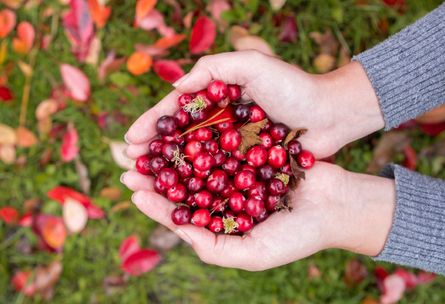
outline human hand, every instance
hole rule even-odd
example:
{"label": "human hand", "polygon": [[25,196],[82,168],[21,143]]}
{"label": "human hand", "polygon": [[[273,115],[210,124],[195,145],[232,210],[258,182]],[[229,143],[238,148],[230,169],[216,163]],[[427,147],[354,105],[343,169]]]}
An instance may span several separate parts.
{"label": "human hand", "polygon": [[311,170],[306,171],[306,179],[300,183],[296,190],[290,192],[292,212],[284,210],[273,214],[265,221],[257,225],[243,237],[231,235],[217,235],[204,228],[188,225],[176,226],[171,219],[171,213],[176,205],[153,190],[153,177],[142,175],[134,171],[126,172],[121,179],[125,185],[135,192],[132,199],[136,206],[149,217],[170,229],[191,245],[201,259],[206,263],[255,271],[272,268],[295,261],[327,248],[341,248],[363,254],[377,255],[382,249],[391,225],[395,199],[394,181],[389,179],[348,172],[335,165],[317,161]]}

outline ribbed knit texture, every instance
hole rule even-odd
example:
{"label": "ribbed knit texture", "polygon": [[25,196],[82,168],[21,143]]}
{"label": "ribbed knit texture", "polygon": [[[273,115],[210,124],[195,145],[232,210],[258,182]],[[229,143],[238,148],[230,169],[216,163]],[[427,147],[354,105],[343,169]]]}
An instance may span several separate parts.
{"label": "ribbed knit texture", "polygon": [[383,250],[375,259],[381,260],[418,268],[445,275],[445,181],[425,176],[419,174],[397,165],[388,165],[383,171],[383,175],[391,178],[395,178],[397,202],[391,230]]}
{"label": "ribbed knit texture", "polygon": [[376,46],[354,57],[353,60],[359,61],[365,69],[378,97],[384,117],[386,131],[410,119],[414,118],[427,111],[445,102],[445,3],[415,23]]}

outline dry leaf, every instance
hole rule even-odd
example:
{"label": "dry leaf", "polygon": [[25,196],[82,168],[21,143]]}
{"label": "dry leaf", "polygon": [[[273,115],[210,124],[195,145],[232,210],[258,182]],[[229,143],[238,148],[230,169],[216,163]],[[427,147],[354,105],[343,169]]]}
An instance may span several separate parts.
{"label": "dry leaf", "polygon": [[17,146],[27,148],[37,144],[38,141],[35,135],[28,129],[20,126],[16,130],[17,142]]}
{"label": "dry leaf", "polygon": [[181,239],[174,233],[168,229],[163,226],[160,225],[151,233],[150,238],[150,245],[155,248],[161,251],[166,251],[170,250],[176,246],[181,242]]}
{"label": "dry leaf", "polygon": [[100,196],[114,201],[119,200],[121,196],[121,191],[119,188],[115,187],[104,187],[100,192]]}
{"label": "dry leaf", "polygon": [[397,131],[390,131],[392,132],[385,133],[380,139],[373,152],[373,158],[368,166],[367,171],[369,173],[376,173],[380,172],[385,165],[390,162],[396,153],[402,151],[404,147],[410,143],[410,140],[408,136],[405,132]]}
{"label": "dry leaf", "polygon": [[34,284],[37,292],[43,295],[48,293],[47,292],[52,289],[59,279],[62,272],[62,265],[60,261],[55,261],[45,267],[37,267],[34,280]]}
{"label": "dry leaf", "polygon": [[123,201],[121,202],[116,204],[110,209],[109,213],[114,213],[129,209],[132,205],[133,204],[129,201]]}
{"label": "dry leaf", "polygon": [[17,142],[17,138],[15,130],[7,125],[3,124],[0,123],[0,145],[15,145]]}
{"label": "dry leaf", "polygon": [[267,123],[267,119],[258,122],[252,123],[248,123],[241,127],[239,130],[240,133],[242,138],[241,143],[239,147],[240,152],[244,154],[251,147],[255,145],[260,144],[262,143],[262,139],[258,136],[261,130]]}
{"label": "dry leaf", "polygon": [[71,198],[67,198],[63,206],[63,219],[66,227],[70,232],[74,233],[78,233],[82,231],[85,227],[87,223],[88,219],[88,214],[86,208],[82,204],[75,200]]}
{"label": "dry leaf", "polygon": [[329,54],[335,56],[337,53],[338,48],[339,44],[337,40],[330,29],[327,29],[323,34],[319,32],[311,32],[309,35],[311,39],[312,39],[319,45],[321,54]]}
{"label": "dry leaf", "polygon": [[52,99],[48,99],[41,102],[40,102],[36,109],[35,114],[35,115],[38,120],[42,120],[52,116],[52,114],[56,113],[58,109],[58,104],[56,100]]}
{"label": "dry leaf", "polygon": [[314,58],[313,64],[318,72],[323,73],[325,73],[331,70],[335,67],[335,57],[329,54],[321,53],[323,54],[320,54]]}
{"label": "dry leaf", "polygon": [[356,286],[362,282],[368,275],[368,273],[367,269],[363,263],[356,259],[355,259],[348,261],[345,268],[345,273],[343,279],[346,285],[351,288]]}
{"label": "dry leaf", "polygon": [[256,50],[270,56],[275,56],[275,54],[270,45],[262,38],[258,36],[252,35],[246,35],[248,36],[243,36],[233,40],[233,42],[232,46],[233,46],[235,50],[239,51],[246,50]]}
{"label": "dry leaf", "polygon": [[290,189],[295,189],[298,185],[299,182],[302,178],[304,181],[305,177],[305,172],[302,170],[300,168],[295,160],[292,156],[289,156],[291,169],[294,179],[291,179],[289,186]]}
{"label": "dry leaf", "polygon": [[85,62],[94,66],[98,66],[97,65],[99,59],[99,55],[102,47],[101,40],[95,36],[92,40],[89,50],[89,51],[85,60]]}
{"label": "dry leaf", "polygon": [[0,148],[0,160],[4,162],[6,164],[12,164],[15,162],[16,158],[16,151],[15,146],[11,145],[1,145]]}
{"label": "dry leaf", "polygon": [[89,176],[88,169],[85,165],[79,158],[75,158],[75,166],[77,174],[79,178],[79,182],[82,192],[88,194],[90,191],[91,182]]}
{"label": "dry leaf", "polygon": [[125,152],[128,146],[127,143],[114,141],[109,144],[113,160],[115,161],[118,166],[124,169],[129,170],[133,168],[134,168],[134,160],[131,159],[126,156]]}
{"label": "dry leaf", "polygon": [[284,143],[284,147],[288,146],[287,145],[291,140],[299,138],[299,137],[307,132],[307,129],[303,128],[298,128],[291,130],[286,137],[283,143]]}
{"label": "dry leaf", "polygon": [[30,77],[32,75],[33,71],[32,67],[28,64],[23,62],[24,61],[19,60],[17,63],[19,67],[22,72],[26,77]]}
{"label": "dry leaf", "polygon": [[276,11],[281,9],[284,5],[286,2],[286,0],[269,0],[270,6],[271,4],[272,9]]}

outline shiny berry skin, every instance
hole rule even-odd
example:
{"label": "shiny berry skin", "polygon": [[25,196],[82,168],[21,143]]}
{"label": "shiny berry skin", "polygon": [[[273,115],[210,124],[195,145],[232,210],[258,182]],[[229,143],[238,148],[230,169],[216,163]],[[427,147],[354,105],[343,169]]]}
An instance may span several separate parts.
{"label": "shiny berry skin", "polygon": [[258,223],[265,221],[269,216],[268,212],[265,209],[264,212],[255,218]]}
{"label": "shiny berry skin", "polygon": [[158,177],[157,177],[154,182],[153,187],[155,191],[156,192],[160,194],[165,194],[167,190],[167,187],[165,187]]}
{"label": "shiny berry skin", "polygon": [[265,202],[265,207],[267,211],[272,212],[276,211],[281,198],[280,196],[275,196],[272,195],[268,196]]}
{"label": "shiny berry skin", "polygon": [[161,155],[162,151],[162,147],[164,143],[163,141],[159,139],[154,139],[156,140],[151,141],[148,146],[148,154],[151,156],[156,156]]}
{"label": "shiny berry skin", "polygon": [[248,197],[253,198],[255,198],[259,200],[264,200],[266,197],[266,186],[264,182],[255,182],[248,190]]}
{"label": "shiny berry skin", "polygon": [[193,214],[191,218],[191,223],[199,227],[203,227],[207,226],[210,222],[211,216],[209,210],[205,209],[197,209]]}
{"label": "shiny berry skin", "polygon": [[302,150],[297,156],[296,158],[297,164],[301,167],[305,169],[308,169],[312,167],[315,161],[315,159],[313,155],[310,151],[304,150]]}
{"label": "shiny berry skin", "polygon": [[190,142],[195,140],[194,135],[194,134],[195,133],[191,132],[184,135],[184,137],[186,142]]}
{"label": "shiny berry skin", "polygon": [[183,163],[176,167],[176,170],[179,174],[182,179],[184,179],[192,176],[193,172],[193,168],[191,164],[186,162]]}
{"label": "shiny berry skin", "polygon": [[155,156],[157,157],[152,158],[149,165],[150,167],[150,169],[154,175],[156,175],[164,168],[168,166],[168,162],[164,158],[160,156]]}
{"label": "shiny berry skin", "polygon": [[160,181],[161,185],[167,189],[174,186],[178,183],[178,175],[176,171],[174,169],[170,168],[163,168],[159,173],[157,177],[158,180]]}
{"label": "shiny berry skin", "polygon": [[212,80],[207,87],[207,98],[216,103],[220,102],[222,100],[226,97],[228,93],[228,89],[226,84],[222,81],[218,80]]}
{"label": "shiny berry skin", "polygon": [[257,105],[252,105],[250,108],[250,121],[253,122],[258,122],[263,120],[266,118],[266,114],[262,108]]}
{"label": "shiny berry skin", "polygon": [[178,104],[181,108],[182,107],[189,103],[193,101],[194,98],[193,95],[189,94],[183,94],[178,97]]}
{"label": "shiny berry skin", "polygon": [[188,160],[193,161],[199,153],[203,151],[204,148],[201,142],[194,140],[189,142],[185,145],[184,152],[185,155]]}
{"label": "shiny berry skin", "polygon": [[238,231],[242,232],[246,232],[252,229],[254,225],[252,217],[245,213],[242,213],[238,215],[235,220],[238,225]]}
{"label": "shiny berry skin", "polygon": [[209,128],[205,127],[204,128],[200,128],[195,131],[194,133],[195,140],[202,141],[207,141],[212,139],[212,132]]}
{"label": "shiny berry skin", "polygon": [[230,180],[229,179],[228,185],[220,193],[223,198],[229,198],[232,193],[236,191],[236,189],[232,181]]}
{"label": "shiny berry skin", "polygon": [[237,159],[233,157],[228,157],[222,165],[222,169],[229,175],[233,175],[237,172],[240,167],[240,163]]}
{"label": "shiny berry skin", "polygon": [[245,212],[249,215],[253,217],[257,217],[262,214],[265,210],[264,204],[263,201],[253,198],[249,198],[245,203]]}
{"label": "shiny berry skin", "polygon": [[232,210],[228,209],[229,210],[225,210],[224,213],[224,217],[227,218],[235,218],[236,216],[236,215]]}
{"label": "shiny berry skin", "polygon": [[147,155],[143,155],[139,157],[138,157],[135,164],[135,167],[138,172],[144,175],[148,175],[152,173],[150,169],[150,157]]}
{"label": "shiny berry skin", "polygon": [[256,171],[255,167],[252,166],[248,164],[243,164],[240,169],[241,171],[244,170],[250,171],[254,173],[256,173]]}
{"label": "shiny berry skin", "polygon": [[230,100],[230,101],[234,102],[240,99],[241,95],[241,90],[239,86],[237,85],[233,85],[229,84],[228,86],[227,84],[228,91],[227,95]]}
{"label": "shiny berry skin", "polygon": [[233,129],[233,124],[229,122],[223,122],[219,123],[215,125],[216,129],[220,132],[223,132],[228,130]]}
{"label": "shiny berry skin", "polygon": [[189,194],[185,201],[186,204],[191,207],[195,207],[196,205],[195,201],[194,196],[193,194]]}
{"label": "shiny berry skin", "polygon": [[235,174],[234,181],[234,185],[237,189],[242,190],[244,190],[250,188],[255,182],[255,173],[251,171],[245,170],[244,170]]}
{"label": "shiny berry skin", "polygon": [[287,193],[288,189],[288,188],[281,180],[274,178],[269,181],[267,186],[267,190],[270,195],[276,196],[278,195],[279,196],[284,194]]}
{"label": "shiny berry skin", "polygon": [[259,178],[260,179],[265,181],[271,179],[275,174],[275,170],[270,165],[266,164],[265,165],[257,169],[257,174]]}
{"label": "shiny berry skin", "polygon": [[182,145],[185,141],[183,137],[181,136],[181,132],[178,130],[177,130],[171,135],[166,135],[162,136],[162,140],[166,143],[176,143],[180,145]]}
{"label": "shiny berry skin", "polygon": [[233,193],[232,193],[229,199],[228,204],[231,210],[237,213],[241,212],[244,208],[245,203],[246,199],[240,192],[235,192]]}
{"label": "shiny berry skin", "polygon": [[277,169],[281,167],[286,163],[287,159],[287,155],[286,150],[282,147],[278,145],[276,145],[269,149],[268,154],[268,161],[267,159],[268,164],[272,166],[273,168]]}
{"label": "shiny berry skin", "polygon": [[209,140],[205,142],[204,143],[204,149],[210,153],[213,154],[217,153],[219,149],[218,143],[214,140]]}
{"label": "shiny berry skin", "polygon": [[212,203],[211,206],[210,210],[213,212],[223,212],[225,210],[225,206],[226,204],[225,200],[224,200],[220,198],[215,198]]}
{"label": "shiny berry skin", "polygon": [[211,170],[202,171],[198,170],[195,167],[193,172],[194,176],[199,177],[197,178],[205,179],[211,174]]}
{"label": "shiny berry skin", "polygon": [[285,125],[282,123],[276,123],[270,128],[269,132],[271,136],[275,142],[279,142],[283,140],[287,135],[289,132],[289,128]]}
{"label": "shiny berry skin", "polygon": [[208,117],[208,115],[207,111],[203,110],[199,111],[198,111],[190,113],[190,118],[191,118],[193,122],[200,122],[204,120]]}
{"label": "shiny berry skin", "polygon": [[213,232],[216,233],[222,232],[224,230],[224,226],[222,218],[218,216],[214,216],[210,219],[210,223],[208,225],[208,229]]}
{"label": "shiny berry skin", "polygon": [[215,166],[220,166],[224,163],[226,159],[226,154],[222,151],[220,150],[213,154],[213,156],[215,160]]}
{"label": "shiny berry skin", "polygon": [[186,206],[178,206],[172,211],[171,218],[173,223],[177,225],[182,225],[190,223],[191,217],[191,215],[190,208]]}
{"label": "shiny berry skin", "polygon": [[183,184],[179,183],[174,186],[169,188],[167,191],[167,197],[170,201],[178,203],[184,201],[187,197],[187,192],[186,188]]}
{"label": "shiny berry skin", "polygon": [[207,208],[212,205],[213,198],[212,194],[208,191],[206,190],[202,190],[202,191],[195,193],[194,197],[196,205],[201,208]]}
{"label": "shiny berry skin", "polygon": [[291,176],[292,175],[293,175],[291,167],[289,163],[286,163],[285,165],[281,167],[280,172]]}
{"label": "shiny berry skin", "polygon": [[193,165],[196,170],[202,171],[206,171],[210,169],[215,165],[215,161],[214,157],[207,152],[200,152],[200,153],[196,155],[195,159],[193,161]]}
{"label": "shiny berry skin", "polygon": [[250,115],[250,107],[247,105],[243,104],[239,104],[239,105],[234,106],[233,114],[235,118],[239,121],[244,121],[248,119]]}
{"label": "shiny berry skin", "polygon": [[272,137],[269,133],[263,132],[259,134],[259,136],[262,141],[262,146],[266,148],[267,149],[271,148],[273,144],[273,139]]}
{"label": "shiny berry skin", "polygon": [[211,173],[207,180],[207,184],[206,185],[208,190],[212,192],[216,192],[218,193],[222,191],[223,189],[227,187],[228,183],[228,177],[226,173],[222,170],[218,169]]}
{"label": "shiny berry skin", "polygon": [[268,154],[267,149],[262,146],[253,146],[247,151],[246,155],[246,159],[248,164],[254,167],[258,167],[263,165],[266,163]]}
{"label": "shiny berry skin", "polygon": [[179,145],[175,143],[168,143],[168,142],[164,144],[162,148],[162,155],[168,160],[172,160],[174,157],[175,152],[177,151],[181,152],[180,148],[179,150]]}
{"label": "shiny berry skin", "polygon": [[237,130],[233,129],[232,129],[222,133],[219,140],[220,141],[220,145],[222,149],[228,152],[230,152],[238,149],[238,148],[241,143],[241,135]]}
{"label": "shiny berry skin", "polygon": [[207,96],[207,90],[205,89],[196,93],[196,97],[199,97],[203,99],[206,105],[205,110],[207,112],[215,106],[215,103],[210,100]]}
{"label": "shiny berry skin", "polygon": [[232,151],[232,156],[239,160],[240,161],[244,161],[245,159],[245,153],[244,155],[241,151],[237,150],[236,151]]}
{"label": "shiny berry skin", "polygon": [[159,118],[156,124],[156,128],[157,132],[161,135],[171,135],[176,131],[177,127],[176,122],[174,117],[165,115]]}
{"label": "shiny berry skin", "polygon": [[196,177],[191,177],[187,182],[187,188],[189,191],[190,192],[197,192],[203,189],[205,185],[205,183],[203,179]]}
{"label": "shiny berry skin", "polygon": [[183,109],[179,109],[179,110],[175,112],[174,116],[176,123],[178,127],[182,128],[188,125],[190,121],[190,117],[188,113],[184,110]]}
{"label": "shiny berry skin", "polygon": [[295,155],[299,154],[302,150],[302,146],[300,142],[298,140],[294,139],[288,142],[290,143],[287,144],[287,148],[290,155]]}
{"label": "shiny berry skin", "polygon": [[227,98],[222,99],[220,102],[217,103],[218,107],[222,108],[226,108],[230,102],[231,101]]}

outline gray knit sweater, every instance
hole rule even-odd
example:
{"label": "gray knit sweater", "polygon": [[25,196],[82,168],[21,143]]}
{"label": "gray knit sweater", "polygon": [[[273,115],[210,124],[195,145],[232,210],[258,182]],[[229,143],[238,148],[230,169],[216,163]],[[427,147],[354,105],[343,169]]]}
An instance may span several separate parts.
{"label": "gray knit sweater", "polygon": [[[388,130],[431,109],[445,103],[445,3],[415,23],[371,49],[364,52],[353,58],[364,67],[378,98],[385,122],[385,129]],[[375,259],[415,267],[445,275],[445,182],[421,175],[396,165],[391,165],[385,168],[383,175],[394,178],[396,183],[396,206],[391,230],[383,250]]]}

